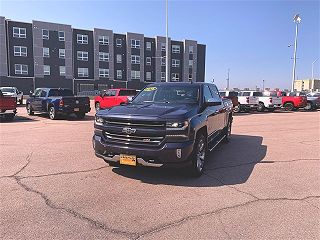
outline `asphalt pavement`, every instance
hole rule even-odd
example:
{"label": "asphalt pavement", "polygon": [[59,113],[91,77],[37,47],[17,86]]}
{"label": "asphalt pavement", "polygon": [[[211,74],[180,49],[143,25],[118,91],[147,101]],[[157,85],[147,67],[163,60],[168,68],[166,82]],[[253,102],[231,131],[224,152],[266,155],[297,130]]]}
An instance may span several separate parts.
{"label": "asphalt pavement", "polygon": [[0,124],[1,141],[0,180],[0,239],[249,239],[320,239],[320,177],[319,128],[320,112],[286,112],[239,114],[235,116],[232,132],[232,138],[229,144],[222,144],[209,155],[204,176],[197,178],[188,178],[177,170],[127,167],[115,168],[110,167],[101,159],[95,157],[91,142],[93,130],[94,110],[81,121],[73,119],[51,121],[44,115],[27,116],[25,109],[20,106],[15,121]]}

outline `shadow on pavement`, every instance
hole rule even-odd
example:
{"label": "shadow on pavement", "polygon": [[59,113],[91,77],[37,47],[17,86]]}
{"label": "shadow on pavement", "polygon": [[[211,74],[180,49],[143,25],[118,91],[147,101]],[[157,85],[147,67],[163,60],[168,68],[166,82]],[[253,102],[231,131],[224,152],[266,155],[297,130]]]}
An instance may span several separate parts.
{"label": "shadow on pavement", "polygon": [[[214,187],[218,186],[240,184],[246,182],[250,176],[256,164],[263,160],[267,151],[267,146],[261,144],[263,139],[261,136],[233,135],[229,144],[222,144],[213,151],[208,156],[204,175],[199,178],[191,178],[183,174],[183,169],[175,169],[136,167],[138,168],[123,166],[111,169],[113,172],[125,177],[135,179],[148,184],[159,184],[180,186],[193,187]],[[264,162],[268,164],[272,162]]]}
{"label": "shadow on pavement", "polygon": [[39,121],[39,120],[32,118],[30,118],[22,116],[16,115],[13,120],[14,121],[9,121],[5,119],[0,119],[0,122],[7,123],[14,123],[12,124],[19,122],[30,122]]}

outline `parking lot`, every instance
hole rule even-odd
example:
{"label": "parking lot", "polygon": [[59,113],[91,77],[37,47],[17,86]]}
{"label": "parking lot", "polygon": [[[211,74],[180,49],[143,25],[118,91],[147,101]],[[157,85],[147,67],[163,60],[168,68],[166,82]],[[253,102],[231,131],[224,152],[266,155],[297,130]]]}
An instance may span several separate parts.
{"label": "parking lot", "polygon": [[188,178],[176,170],[132,167],[113,168],[94,155],[91,142],[93,128],[94,110],[82,120],[50,120],[44,115],[27,116],[25,108],[19,107],[17,116],[13,122],[1,123],[0,214],[0,239],[7,239],[253,239],[320,239],[319,206],[320,193],[319,154],[319,122],[320,112],[306,112],[242,113],[234,116],[233,134],[230,143],[221,145],[209,155],[205,175],[199,178]]}

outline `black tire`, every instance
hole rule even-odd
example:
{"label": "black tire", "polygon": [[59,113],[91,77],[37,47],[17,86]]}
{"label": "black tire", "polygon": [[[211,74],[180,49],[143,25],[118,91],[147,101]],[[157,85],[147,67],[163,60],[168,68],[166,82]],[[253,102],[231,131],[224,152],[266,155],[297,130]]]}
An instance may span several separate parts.
{"label": "black tire", "polygon": [[308,111],[310,111],[314,110],[314,107],[312,103],[311,102],[307,102],[307,104],[305,108],[304,109]]}
{"label": "black tire", "polygon": [[83,119],[85,117],[85,113],[83,112],[79,112],[81,113],[76,113],[77,120],[78,119]]}
{"label": "black tire", "polygon": [[49,117],[52,121],[53,120],[57,119],[57,115],[55,110],[53,106],[52,106],[50,107],[49,108]]}
{"label": "black tire", "polygon": [[293,111],[294,109],[294,105],[291,103],[285,103],[284,106],[285,111]]}
{"label": "black tire", "polygon": [[27,104],[26,108],[27,110],[27,114],[31,116],[31,115],[35,115],[34,114],[33,110],[30,104]]}
{"label": "black tire", "polygon": [[265,107],[264,103],[260,102],[259,101],[259,105],[257,109],[258,112],[264,112],[265,108]]}
{"label": "black tire", "polygon": [[225,143],[229,143],[230,141],[232,126],[232,120],[229,118],[227,126],[225,130],[224,136],[225,135],[223,142],[224,141]]}
{"label": "black tire", "polygon": [[100,104],[101,103],[97,102],[96,101],[95,106],[96,111],[99,111],[100,109]]}
{"label": "black tire", "polygon": [[191,166],[189,166],[188,173],[189,176],[196,177],[200,177],[202,174],[204,170],[205,160],[206,160],[207,148],[207,144],[205,135],[202,133],[200,133],[197,137],[195,142],[193,151],[190,157],[191,159]]}
{"label": "black tire", "polygon": [[239,113],[241,111],[240,104],[238,104],[238,105],[234,107],[233,111],[235,112],[233,113]]}

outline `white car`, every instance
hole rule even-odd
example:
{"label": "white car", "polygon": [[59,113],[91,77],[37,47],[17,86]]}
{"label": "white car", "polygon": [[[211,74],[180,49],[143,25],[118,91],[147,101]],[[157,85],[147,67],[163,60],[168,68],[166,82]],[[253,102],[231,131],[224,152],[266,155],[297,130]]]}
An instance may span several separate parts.
{"label": "white car", "polygon": [[256,110],[259,106],[259,99],[256,95],[251,93],[251,91],[241,91],[243,92],[239,92],[238,99],[239,104],[238,105],[239,111],[245,111],[247,112],[251,110]]}
{"label": "white car", "polygon": [[8,96],[15,97],[17,101],[17,103],[22,104],[23,102],[23,92],[19,91],[16,87],[0,87],[0,89],[4,96]]}

